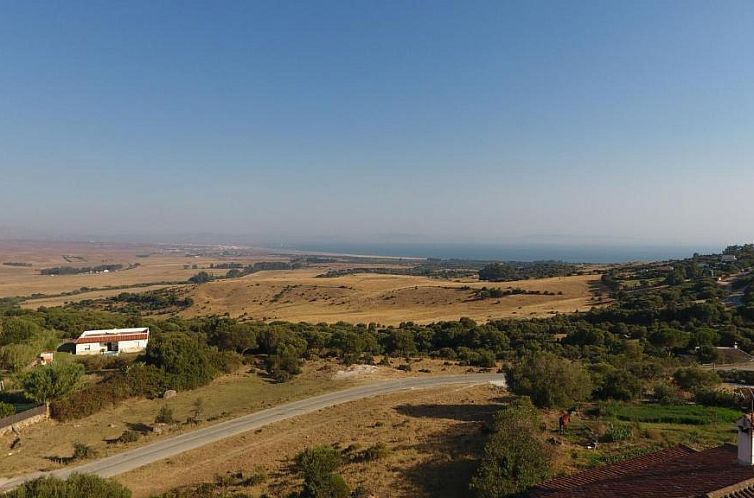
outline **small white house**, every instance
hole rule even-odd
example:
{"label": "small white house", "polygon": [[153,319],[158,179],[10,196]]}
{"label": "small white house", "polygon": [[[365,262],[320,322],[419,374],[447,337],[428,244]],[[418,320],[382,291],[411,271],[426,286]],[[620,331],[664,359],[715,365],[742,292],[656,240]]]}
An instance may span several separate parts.
{"label": "small white house", "polygon": [[149,328],[142,328],[111,329],[103,330],[90,330],[83,332],[79,338],[75,341],[75,354],[80,355],[107,354],[117,354],[121,352],[128,353],[140,352],[146,349],[149,338]]}
{"label": "small white house", "polygon": [[729,254],[723,254],[721,257],[721,262],[726,263],[731,263],[736,261],[737,259],[735,255]]}

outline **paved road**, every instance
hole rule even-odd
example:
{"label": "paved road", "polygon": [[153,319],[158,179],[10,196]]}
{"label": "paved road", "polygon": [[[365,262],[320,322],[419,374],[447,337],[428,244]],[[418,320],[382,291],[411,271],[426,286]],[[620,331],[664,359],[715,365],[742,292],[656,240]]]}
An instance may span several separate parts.
{"label": "paved road", "polygon": [[93,473],[105,477],[114,476],[163,459],[236,435],[287,419],[340,404],[365,398],[409,389],[426,388],[448,385],[471,385],[492,382],[504,384],[504,377],[500,374],[465,374],[448,376],[406,378],[398,380],[377,382],[349,389],[321,395],[282,405],[236,418],[201,429],[170,438],[71,468],[66,468],[44,473],[39,472],[20,476],[0,482],[0,492],[9,490],[28,480],[45,475],[52,475],[63,479],[72,473]]}

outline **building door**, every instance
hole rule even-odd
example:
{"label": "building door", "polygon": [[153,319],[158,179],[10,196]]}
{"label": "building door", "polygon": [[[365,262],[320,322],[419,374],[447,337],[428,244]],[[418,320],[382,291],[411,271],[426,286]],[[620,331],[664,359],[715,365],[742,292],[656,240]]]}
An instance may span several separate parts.
{"label": "building door", "polygon": [[108,343],[107,344],[107,351],[110,352],[117,352],[118,350],[118,342],[110,342]]}

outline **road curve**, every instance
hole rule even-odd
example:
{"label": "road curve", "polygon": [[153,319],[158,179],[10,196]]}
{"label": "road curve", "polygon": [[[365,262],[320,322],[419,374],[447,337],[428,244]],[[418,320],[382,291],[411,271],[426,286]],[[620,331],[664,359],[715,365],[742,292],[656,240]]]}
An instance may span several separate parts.
{"label": "road curve", "polygon": [[497,384],[504,383],[504,376],[500,374],[463,374],[459,375],[427,377],[414,377],[388,381],[382,381],[304,399],[256,412],[193,431],[100,459],[72,468],[66,468],[48,472],[40,472],[18,476],[4,481],[0,480],[0,492],[8,491],[28,480],[47,475],[64,478],[73,473],[93,473],[107,478],[226,438],[263,427],[270,424],[340,404],[375,396],[409,389],[428,388],[446,385],[466,385],[483,384],[493,381]]}

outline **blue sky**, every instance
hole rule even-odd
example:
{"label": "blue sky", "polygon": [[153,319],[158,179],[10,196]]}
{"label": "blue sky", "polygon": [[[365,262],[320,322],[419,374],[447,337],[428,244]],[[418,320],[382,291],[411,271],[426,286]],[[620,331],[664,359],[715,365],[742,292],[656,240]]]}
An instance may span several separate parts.
{"label": "blue sky", "polygon": [[754,241],[754,57],[754,6],[753,2],[672,1],[566,1],[118,2],[1,2],[0,12],[0,229],[114,238],[125,234],[161,236],[207,232],[248,236],[250,241],[420,241],[714,244]]}

